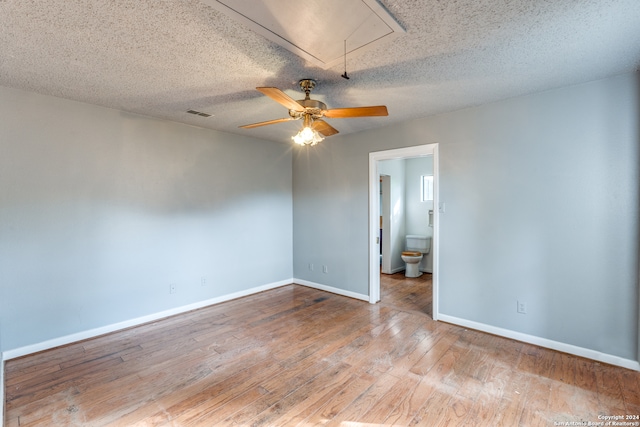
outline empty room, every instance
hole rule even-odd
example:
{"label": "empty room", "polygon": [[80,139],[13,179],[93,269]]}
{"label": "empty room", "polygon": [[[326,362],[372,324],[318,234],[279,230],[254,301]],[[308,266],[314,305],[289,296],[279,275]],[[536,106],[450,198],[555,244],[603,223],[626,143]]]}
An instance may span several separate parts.
{"label": "empty room", "polygon": [[640,4],[637,0],[531,1],[287,0],[1,1],[0,10],[0,418],[5,426],[406,426],[471,425],[475,426],[640,425]]}

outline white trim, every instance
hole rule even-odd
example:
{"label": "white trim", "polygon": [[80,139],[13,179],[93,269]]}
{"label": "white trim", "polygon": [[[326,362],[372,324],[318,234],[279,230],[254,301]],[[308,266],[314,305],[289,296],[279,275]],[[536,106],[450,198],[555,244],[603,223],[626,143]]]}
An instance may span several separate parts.
{"label": "white trim", "polygon": [[2,354],[2,360],[8,360],[61,346],[88,339],[113,332],[140,325],[175,315],[250,295],[291,284],[295,281],[292,278],[260,286],[187,305],[178,307],[125,321],[68,335],[38,343],[18,348],[5,351]]}
{"label": "white trim", "polygon": [[369,152],[369,245],[369,302],[373,304],[377,303],[380,299],[380,278],[379,255],[380,251],[379,230],[380,203],[379,182],[378,157]]}
{"label": "white trim", "polygon": [[552,340],[497,327],[444,314],[440,314],[440,321],[441,321],[503,337],[559,351],[617,366],[637,371],[640,371],[640,362],[605,353]]}
{"label": "white trim", "polygon": [[312,288],[317,289],[344,296],[365,301],[369,301],[369,296],[362,294],[349,291],[342,289],[337,288],[301,279],[293,279],[294,284],[297,284]]}
{"label": "white trim", "polygon": [[440,199],[439,192],[439,160],[438,143],[415,146],[369,153],[369,299],[369,303],[377,303],[380,299],[380,281],[379,244],[375,242],[379,234],[379,209],[380,203],[378,162],[383,160],[402,159],[432,155],[433,159],[434,193],[434,209],[432,246],[433,250],[432,284],[433,292],[432,311],[434,320],[438,320],[439,310],[439,277],[438,273],[439,259],[439,206]]}
{"label": "white trim", "polygon": [[441,202],[439,186],[440,182],[439,159],[439,145],[434,143],[433,150],[433,207],[433,235],[432,246],[433,250],[432,261],[432,316],[433,320],[439,320],[439,267],[440,263],[439,260],[440,252],[439,248],[440,240],[440,216],[439,207]]}

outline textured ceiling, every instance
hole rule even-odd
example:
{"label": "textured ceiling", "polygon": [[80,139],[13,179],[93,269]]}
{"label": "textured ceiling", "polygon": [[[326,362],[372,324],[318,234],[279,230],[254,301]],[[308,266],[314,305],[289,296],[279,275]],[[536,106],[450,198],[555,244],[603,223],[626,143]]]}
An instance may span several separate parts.
{"label": "textured ceiling", "polygon": [[[343,64],[325,71],[257,34],[199,0],[0,0],[0,85],[61,97],[217,130],[286,142],[299,126],[296,121],[252,129],[238,129],[239,125],[288,116],[286,109],[255,90],[255,86],[276,86],[297,100],[303,97],[296,84],[300,78],[315,78],[319,83],[311,97],[323,101],[331,108],[386,104],[389,117],[326,120],[344,134],[538,91],[593,80],[638,69],[640,65],[640,0],[380,0],[407,32],[391,42],[347,60],[348,80],[341,78]],[[283,8],[298,7],[314,0],[282,0]],[[190,108],[215,115],[207,118],[185,113]],[[310,31],[332,32],[320,24]]]}

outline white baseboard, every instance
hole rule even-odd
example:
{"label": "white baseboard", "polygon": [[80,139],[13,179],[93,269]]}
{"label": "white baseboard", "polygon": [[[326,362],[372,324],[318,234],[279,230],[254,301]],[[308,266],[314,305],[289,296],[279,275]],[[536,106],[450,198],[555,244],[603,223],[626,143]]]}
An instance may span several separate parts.
{"label": "white baseboard", "polygon": [[294,283],[294,279],[287,279],[260,286],[187,305],[174,308],[129,320],[81,332],[10,350],[4,351],[0,357],[4,360],[8,360],[84,340],[157,320],[212,305],[250,295]]}
{"label": "white baseboard", "polygon": [[640,362],[605,353],[589,349],[547,339],[510,330],[439,313],[437,320],[500,336],[527,343],[594,360],[613,365],[618,366],[637,371],[640,371]]}
{"label": "white baseboard", "polygon": [[387,272],[381,271],[382,274],[386,274],[390,275],[398,273],[406,270],[406,267],[402,266],[403,267],[398,267],[390,270],[390,272]]}
{"label": "white baseboard", "polygon": [[369,302],[369,296],[367,295],[357,293],[325,285],[301,279],[293,279],[294,284],[298,284],[312,288],[321,290],[348,297],[366,301]]}

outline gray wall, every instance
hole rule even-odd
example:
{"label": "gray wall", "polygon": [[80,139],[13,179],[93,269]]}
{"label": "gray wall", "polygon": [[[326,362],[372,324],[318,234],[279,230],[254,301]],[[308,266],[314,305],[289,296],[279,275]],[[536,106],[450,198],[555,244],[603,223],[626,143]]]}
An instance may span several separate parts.
{"label": "gray wall", "polygon": [[[211,131],[79,103],[0,87],[0,268],[0,315],[2,350],[13,349],[292,278],[292,175],[290,146],[282,144]],[[169,294],[169,283],[176,283],[176,294]],[[202,276],[208,278],[205,286],[200,285]]]}
{"label": "gray wall", "polygon": [[[637,73],[407,122],[360,134],[331,137],[312,150],[295,147],[292,160],[288,145],[239,137],[0,87],[0,349],[7,350],[293,277],[368,295],[368,152],[435,142],[440,144],[441,197],[448,209],[441,216],[440,309],[441,313],[637,360],[638,336],[638,189],[640,93]],[[232,252],[254,253],[247,269]],[[516,314],[515,302],[519,299],[528,303],[528,315]],[[307,270],[309,263],[328,266],[328,273]],[[168,283],[177,283],[177,294],[169,295]],[[200,286],[201,275],[209,278],[208,286]]]}
{"label": "gray wall", "polygon": [[[408,122],[358,134],[332,137],[313,150],[294,151],[294,276],[300,278],[368,295],[368,152],[436,142],[440,144],[440,195],[447,211],[441,215],[440,278],[440,313],[631,359],[638,360],[638,192],[640,92],[637,73],[564,88]],[[315,259],[330,262],[329,274],[315,275],[304,267]],[[516,313],[516,300],[527,302],[528,315]]]}

